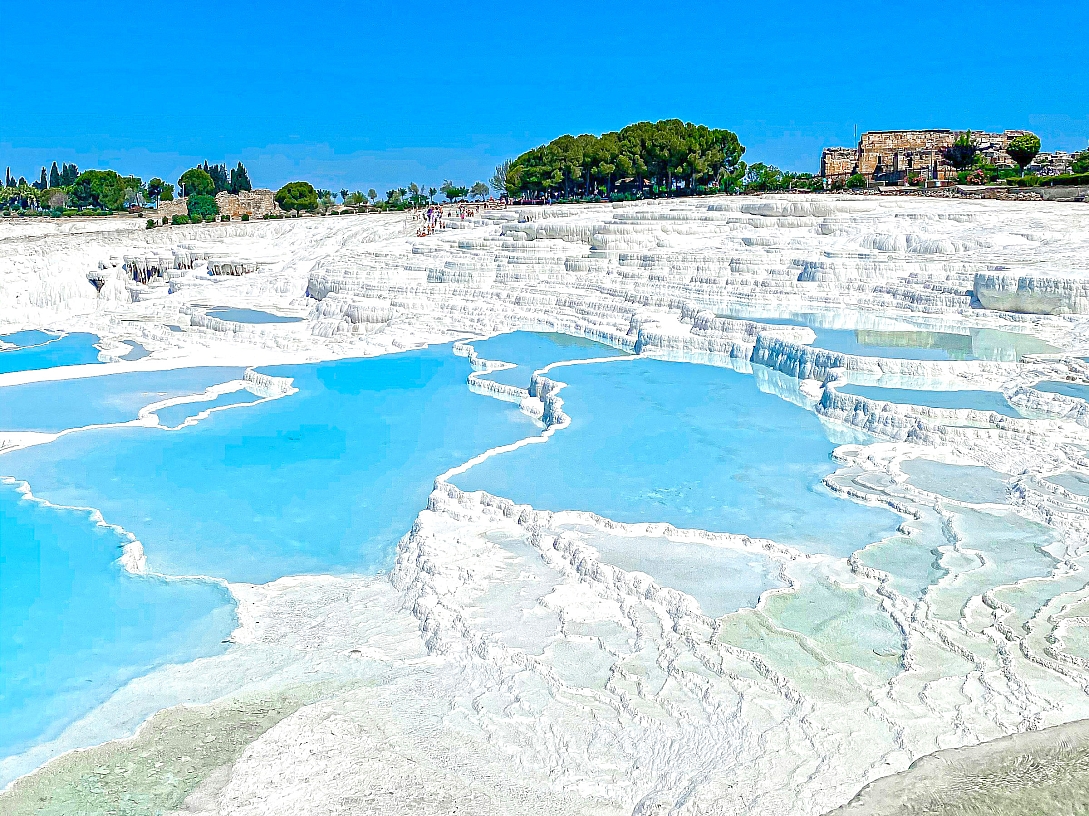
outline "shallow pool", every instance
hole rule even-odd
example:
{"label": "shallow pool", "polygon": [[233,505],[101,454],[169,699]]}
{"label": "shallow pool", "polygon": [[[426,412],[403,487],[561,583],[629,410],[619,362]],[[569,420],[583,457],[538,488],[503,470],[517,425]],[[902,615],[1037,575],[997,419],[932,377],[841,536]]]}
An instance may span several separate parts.
{"label": "shallow pool", "polygon": [[56,339],[25,347],[0,351],[0,374],[44,369],[53,367],[79,365],[99,362],[99,351],[95,346],[99,339],[94,335],[85,333],[72,333]]}
{"label": "shallow pool", "polygon": [[250,324],[275,324],[300,322],[304,319],[300,317],[283,316],[260,310],[244,308],[224,307],[218,307],[207,310],[206,315],[227,321]]}
{"label": "shallow pool", "polygon": [[396,543],[426,504],[435,476],[489,448],[535,433],[533,422],[512,405],[470,392],[465,383],[471,366],[446,346],[381,357],[269,368],[264,372],[293,379],[299,393],[235,410],[218,411],[199,423],[177,430],[129,427],[86,431],[66,436],[50,444],[0,455],[0,473],[28,480],[35,493],[58,504],[99,508],[107,520],[131,531],[143,542],[153,569],[171,574],[219,576],[234,581],[263,582],[294,573],[373,572],[390,566]]}
{"label": "shallow pool", "polygon": [[167,428],[172,428],[182,425],[188,418],[196,416],[203,412],[224,407],[249,404],[263,398],[253,392],[243,388],[239,390],[221,394],[210,400],[187,402],[156,409],[156,413],[160,425]]}
{"label": "shallow pool", "polygon": [[[4,335],[0,335],[0,343],[6,344],[18,348],[23,348],[40,345],[55,340],[59,335],[52,334],[38,330],[24,330]],[[5,350],[9,351],[14,350],[0,345],[0,350]]]}
{"label": "shallow pool", "polygon": [[1014,417],[1022,416],[1006,401],[1001,392],[974,390],[931,390],[892,388],[850,384],[835,387],[840,393],[857,395],[869,399],[901,404],[908,404],[947,409],[970,409],[982,411],[992,411],[1005,416]]}
{"label": "shallow pool", "polygon": [[[169,398],[201,393],[210,386],[242,378],[245,369],[238,367],[198,367],[152,372],[130,372],[101,376],[23,384],[0,388],[0,430],[54,432],[93,425],[124,422],[135,419],[143,407]],[[5,471],[0,458],[0,472]]]}
{"label": "shallow pool", "polygon": [[1089,384],[1058,381],[1044,381],[1033,386],[1036,390],[1044,392],[1058,394],[1087,401],[1089,401]]}
{"label": "shallow pool", "polygon": [[833,447],[815,414],[758,389],[754,377],[721,368],[641,358],[553,369],[551,376],[569,384],[561,394],[572,425],[556,433],[546,444],[528,446],[491,458],[452,480],[464,490],[483,490],[546,510],[576,509],[591,511],[621,522],[666,521],[678,526],[766,537],[810,551],[846,555],[895,531],[900,517],[886,509],[860,505],[833,495],[820,481],[836,468],[830,457]]}
{"label": "shallow pool", "polygon": [[211,582],[134,576],[124,572],[116,560],[127,540],[114,531],[91,521],[87,512],[54,508],[23,499],[13,484],[0,485],[0,757],[19,753],[31,744],[55,737],[63,728],[98,705],[129,680],[165,663],[188,661],[225,650],[224,640],[235,626],[234,607],[227,590]]}
{"label": "shallow pool", "polygon": [[889,328],[841,328],[843,316],[817,313],[794,313],[787,316],[765,316],[758,311],[742,309],[726,309],[718,312],[719,316],[750,320],[771,325],[793,325],[810,327],[816,335],[813,347],[859,356],[921,360],[968,360],[1017,361],[1027,354],[1055,353],[1060,350],[1033,336],[1021,333],[989,329],[971,328],[967,334],[934,331],[920,328],[906,327],[897,320],[878,323]]}

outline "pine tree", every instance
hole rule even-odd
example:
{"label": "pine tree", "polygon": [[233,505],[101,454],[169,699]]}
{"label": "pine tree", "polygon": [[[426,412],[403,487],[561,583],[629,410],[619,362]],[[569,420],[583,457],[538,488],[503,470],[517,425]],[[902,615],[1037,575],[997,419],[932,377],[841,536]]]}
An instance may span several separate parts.
{"label": "pine tree", "polygon": [[237,167],[230,172],[230,192],[236,194],[243,190],[248,191],[252,190],[252,186],[246,170],[243,164],[239,161]]}
{"label": "pine tree", "polygon": [[54,161],[50,169],[49,178],[49,188],[56,188],[62,186],[60,173],[56,162]]}

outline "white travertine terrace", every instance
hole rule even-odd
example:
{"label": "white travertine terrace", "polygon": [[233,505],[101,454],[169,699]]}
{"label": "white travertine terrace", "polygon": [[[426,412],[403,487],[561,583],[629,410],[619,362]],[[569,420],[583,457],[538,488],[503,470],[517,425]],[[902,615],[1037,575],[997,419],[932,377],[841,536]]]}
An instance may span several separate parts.
{"label": "white travertine terrace", "polygon": [[[66,750],[126,735],[155,711],[183,702],[214,705],[226,696],[327,682],[330,692],[275,725],[191,798],[186,813],[278,814],[471,812],[665,814],[822,813],[846,803],[861,787],[935,751],[1089,717],[1089,657],[1066,649],[1063,636],[1089,624],[1089,500],[1045,479],[1067,469],[1089,470],[1089,409],[1081,400],[1031,389],[1038,380],[1089,380],[1089,206],[1059,203],[771,196],[493,210],[422,239],[400,214],[143,229],[143,220],[0,224],[0,331],[33,328],[94,331],[108,344],[132,339],[153,356],[83,368],[87,375],[218,362],[251,366],[375,354],[518,329],[565,331],[650,356],[723,365],[754,374],[760,387],[817,413],[840,445],[827,486],[847,499],[881,503],[903,514],[903,540],[931,541],[945,571],[920,598],[860,557],[807,555],[780,543],[655,524],[625,525],[584,513],[547,513],[481,493],[464,494],[442,477],[401,544],[392,575],[363,578],[290,577],[265,586],[234,586],[241,624],[226,655],[159,670],[130,684],[53,743],[0,763],[5,782]],[[757,607],[712,620],[686,592],[606,563],[590,542],[593,535],[654,536],[766,556],[776,563],[784,587],[766,592]],[[888,322],[962,334],[969,327],[1031,333],[1064,352],[1008,362],[881,360],[813,349],[811,329],[716,316],[729,305],[775,313],[827,311],[853,329]],[[922,455],[941,462],[987,465],[1009,485],[1009,505],[982,507],[1027,541],[1042,534],[1055,568],[1048,578],[1004,582],[976,507],[915,484],[903,464]],[[845,382],[998,390],[1032,419],[885,403],[836,391]],[[471,388],[521,405],[547,429],[520,444],[544,444],[564,423],[561,364],[518,389],[471,377]],[[837,609],[844,637],[792,629],[784,621],[794,597]],[[858,652],[852,635],[879,618],[904,644],[896,671],[880,648]],[[246,325],[205,315],[216,305],[249,306],[307,318],[300,323]],[[246,382],[272,398],[291,386],[247,371]],[[0,386],[73,374],[47,371],[0,375]],[[212,263],[253,273],[210,276]],[[454,347],[482,370],[469,340]]]}

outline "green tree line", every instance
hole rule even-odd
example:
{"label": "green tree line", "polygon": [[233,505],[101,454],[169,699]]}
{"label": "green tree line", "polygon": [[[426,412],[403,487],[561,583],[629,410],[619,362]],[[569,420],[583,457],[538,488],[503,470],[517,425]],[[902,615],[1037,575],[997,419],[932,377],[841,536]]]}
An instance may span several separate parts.
{"label": "green tree line", "polygon": [[561,136],[497,167],[492,181],[493,189],[512,197],[581,198],[611,196],[620,188],[639,196],[667,194],[689,195],[708,190],[720,191],[736,187],[746,167],[740,160],[745,150],[733,132],[671,119],[657,122],[640,122],[597,136],[590,134]]}

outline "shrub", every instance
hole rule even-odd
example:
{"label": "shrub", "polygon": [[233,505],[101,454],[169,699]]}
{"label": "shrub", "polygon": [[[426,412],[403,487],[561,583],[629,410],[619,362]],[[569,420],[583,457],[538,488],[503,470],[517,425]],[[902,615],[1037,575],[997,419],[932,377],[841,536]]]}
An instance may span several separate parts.
{"label": "shrub", "polygon": [[231,220],[231,216],[228,214],[225,214],[221,215],[221,220],[225,222],[229,222]]}
{"label": "shrub", "polygon": [[314,211],[317,207],[318,202],[316,189],[308,182],[300,181],[285,184],[275,195],[275,201],[284,211]]}
{"label": "shrub", "polygon": [[213,195],[198,194],[189,196],[187,202],[187,209],[190,217],[205,218],[210,215],[213,217],[218,214],[218,208]]}
{"label": "shrub", "polygon": [[161,225],[166,225],[171,222],[168,216],[163,216],[161,220]]}
{"label": "shrub", "polygon": [[148,219],[146,225],[146,229],[150,230],[155,228],[157,225],[155,219]]}
{"label": "shrub", "polygon": [[249,219],[249,214],[247,213],[243,213],[240,220],[243,221],[248,221]]}
{"label": "shrub", "polygon": [[216,215],[212,214],[207,214],[203,216],[204,223],[214,223],[216,220]]}
{"label": "shrub", "polygon": [[180,215],[173,215],[171,218],[171,223],[174,225],[182,225],[189,224],[190,220],[188,216],[178,214]]}
{"label": "shrub", "polygon": [[867,185],[867,181],[864,175],[857,173],[849,177],[846,181],[846,187],[849,189],[864,189]]}

